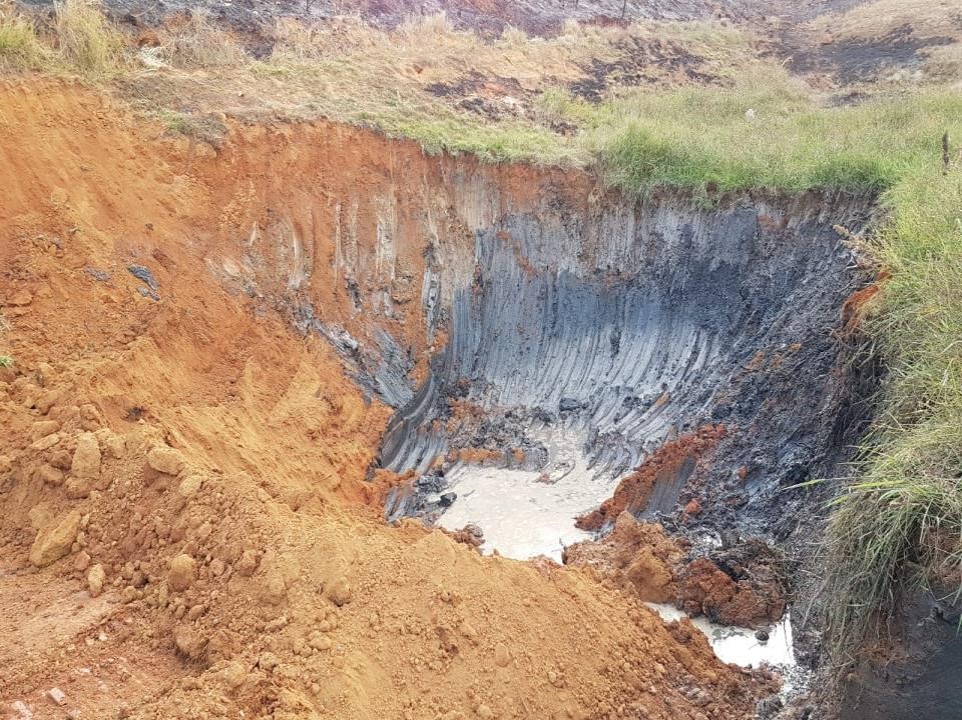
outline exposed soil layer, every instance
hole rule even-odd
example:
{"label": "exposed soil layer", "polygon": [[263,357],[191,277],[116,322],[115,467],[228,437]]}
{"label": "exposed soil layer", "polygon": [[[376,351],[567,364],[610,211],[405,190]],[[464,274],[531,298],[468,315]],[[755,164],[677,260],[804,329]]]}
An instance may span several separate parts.
{"label": "exposed soil layer", "polygon": [[660,525],[637,522],[629,512],[623,512],[617,519],[611,532],[601,542],[587,541],[566,547],[564,559],[565,564],[593,569],[603,581],[631,591],[644,601],[656,603],[675,603],[679,595],[675,577],[686,555],[687,545],[683,540],[669,537]]}
{"label": "exposed soil layer", "polygon": [[882,619],[880,627],[883,631],[879,638],[865,648],[842,683],[842,698],[834,710],[840,718],[855,720],[908,720],[944,718],[962,716],[962,700],[959,696],[957,679],[962,663],[962,642],[958,630],[962,612],[956,597],[958,581],[942,584],[935,582],[931,590],[909,589],[899,600],[895,617]]}
{"label": "exposed soil layer", "polygon": [[378,396],[401,406],[422,382],[441,309],[457,295],[455,277],[473,277],[475,228],[492,227],[505,206],[537,207],[545,187],[587,186],[584,177],[516,168],[484,168],[467,159],[428,159],[414,146],[331,125],[235,127],[220,149],[161,139],[159,128],[139,123],[91,90],[37,82],[0,87],[0,158],[8,171],[0,177],[0,278],[4,347],[16,364],[0,373],[0,604],[11,619],[0,641],[0,705],[40,719],[77,711],[83,717],[420,718],[746,718],[776,682],[718,663],[704,638],[682,623],[670,628],[634,598],[601,586],[579,569],[490,558],[410,519],[391,529],[379,518],[384,486],[366,480],[390,411]]}
{"label": "exposed soil layer", "polygon": [[690,615],[703,614],[715,623],[747,627],[770,624],[781,618],[786,608],[788,593],[785,567],[770,547],[759,539],[751,539],[734,547],[715,551],[708,556],[696,558],[677,572],[678,605]]}
{"label": "exposed soil layer", "polygon": [[[673,510],[681,489],[693,472],[697,461],[713,449],[717,443],[727,433],[724,425],[709,425],[664,444],[656,450],[637,468],[621,480],[612,497],[596,509],[578,518],[576,526],[590,530],[602,530],[623,512],[638,516],[644,513]],[[697,515],[701,509],[696,499],[690,507],[686,505],[686,511],[691,515]],[[666,394],[661,402],[670,402]],[[659,497],[653,498],[657,490]]]}
{"label": "exposed soil layer", "polygon": [[[661,512],[681,524],[731,535],[787,537],[813,492],[793,487],[812,476],[833,476],[849,402],[845,349],[837,340],[844,302],[866,281],[831,225],[864,226],[872,199],[814,194],[787,200],[762,196],[721,198],[709,209],[682,194],[662,193],[637,202],[601,192],[569,173],[510,196],[483,182],[466,191],[473,216],[464,229],[472,236],[473,257],[456,259],[438,247],[427,251],[423,299],[429,332],[442,333],[448,344],[433,358],[428,378],[390,422],[380,461],[397,474],[415,470],[413,479],[388,497],[388,517],[437,512],[437,495],[466,456],[451,451],[471,447],[502,453],[504,465],[540,472],[556,466],[556,449],[541,438],[557,428],[580,439],[573,450],[585,457],[584,481],[594,482],[631,473],[611,500],[582,520],[582,526],[601,530],[624,509],[649,517]],[[380,395],[393,405],[405,392]],[[474,408],[467,417],[455,408]]]}

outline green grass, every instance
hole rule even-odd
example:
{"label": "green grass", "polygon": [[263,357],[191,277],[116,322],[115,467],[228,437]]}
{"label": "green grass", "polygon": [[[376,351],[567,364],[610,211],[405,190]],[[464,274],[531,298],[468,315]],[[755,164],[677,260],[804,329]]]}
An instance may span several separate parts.
{"label": "green grass", "polygon": [[10,368],[13,364],[13,360],[10,356],[0,355],[0,368]]}
{"label": "green grass", "polygon": [[397,114],[372,116],[375,125],[390,135],[416,140],[429,154],[449,153],[474,155],[487,162],[534,162],[540,164],[560,166],[576,166],[583,162],[579,149],[558,142],[557,138],[537,127],[521,123],[487,124],[480,121],[456,117],[440,118],[420,117],[412,118]]}
{"label": "green grass", "polygon": [[38,39],[35,28],[32,22],[18,13],[13,7],[5,4],[0,4],[0,69],[18,71],[37,69],[41,68],[48,53],[46,49]]}
{"label": "green grass", "polygon": [[[876,237],[875,252],[892,277],[886,281],[874,312],[866,319],[866,327],[891,366],[882,413],[863,448],[858,479],[838,501],[829,526],[830,572],[827,581],[832,596],[827,613],[829,636],[837,660],[843,665],[877,619],[882,619],[895,608],[899,594],[912,583],[927,584],[933,576],[959,577],[962,546],[962,387],[962,169],[956,168],[947,173],[928,168],[911,171],[882,200],[890,210],[890,219]],[[920,565],[923,571],[912,574],[909,563]]]}
{"label": "green grass", "polygon": [[[877,100],[850,107],[821,107],[786,77],[748,78],[729,88],[695,88],[666,93],[639,93],[601,105],[583,140],[598,160],[608,181],[634,195],[656,186],[698,187],[729,191],[763,188],[791,192],[820,188],[881,192],[894,187],[914,169],[939,162],[941,134],[947,130],[962,139],[962,94],[936,90],[923,91],[908,97]],[[745,117],[751,109],[755,118]]]}

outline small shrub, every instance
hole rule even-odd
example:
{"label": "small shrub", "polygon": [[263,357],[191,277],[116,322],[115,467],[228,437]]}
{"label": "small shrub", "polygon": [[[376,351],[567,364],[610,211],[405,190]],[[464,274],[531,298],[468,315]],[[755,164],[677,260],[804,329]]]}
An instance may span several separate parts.
{"label": "small shrub", "polygon": [[182,136],[192,140],[205,143],[217,148],[222,146],[227,136],[228,128],[221,118],[212,114],[198,115],[187,113],[164,110],[157,114],[157,118],[164,124],[167,135],[176,136]]}
{"label": "small shrub", "polygon": [[580,125],[590,125],[594,120],[595,110],[587,103],[571,94],[567,89],[559,87],[548,87],[533,102],[533,115],[540,123],[549,127],[564,123],[572,123]]}
{"label": "small shrub", "polygon": [[4,355],[0,355],[0,368],[10,368],[13,364],[13,359],[9,356]]}
{"label": "small shrub", "polygon": [[115,66],[119,60],[124,43],[121,35],[106,19],[97,0],[63,0],[55,4],[55,28],[61,52],[66,59],[82,71],[91,74],[101,74],[107,72]]}
{"label": "small shrub", "polygon": [[286,56],[301,59],[309,59],[317,57],[323,54],[323,47],[319,41],[320,35],[317,26],[308,24],[291,17],[283,17],[276,21],[272,33],[275,43],[272,54],[274,56]]}
{"label": "small shrub", "polygon": [[507,26],[503,31],[498,41],[498,45],[505,48],[518,49],[524,48],[529,41],[528,36],[521,30],[512,26]]}
{"label": "small shrub", "polygon": [[427,39],[447,36],[455,34],[456,30],[445,12],[443,11],[434,14],[419,16],[413,16],[404,21],[398,28],[398,34],[410,40],[417,41],[423,41]]}

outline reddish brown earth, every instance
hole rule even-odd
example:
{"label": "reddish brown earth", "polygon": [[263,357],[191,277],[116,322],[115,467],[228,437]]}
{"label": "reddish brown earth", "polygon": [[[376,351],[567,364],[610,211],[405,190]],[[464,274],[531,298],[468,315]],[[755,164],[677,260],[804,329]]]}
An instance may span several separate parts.
{"label": "reddish brown earth", "polygon": [[612,531],[600,541],[586,541],[566,548],[564,559],[566,565],[589,569],[603,584],[625,590],[648,602],[673,604],[692,616],[703,615],[720,624],[754,627],[779,620],[785,611],[787,594],[782,564],[767,545],[758,540],[750,540],[731,549],[715,551],[710,556],[691,559],[685,539],[668,536],[659,524],[637,522],[629,512],[622,512],[617,518]]}
{"label": "reddish brown earth", "polygon": [[623,512],[617,517],[613,530],[599,542],[587,541],[570,546],[565,550],[564,561],[566,565],[590,568],[605,583],[633,592],[643,601],[658,603],[674,603],[679,594],[675,576],[684,559],[687,548],[682,540],[667,536],[661,525],[637,522],[629,512]]}
{"label": "reddish brown earth", "polygon": [[654,452],[633,472],[621,480],[613,495],[598,508],[578,518],[576,525],[584,530],[599,530],[609,522],[613,521],[623,512],[638,514],[644,509],[657,483],[670,482],[681,470],[686,460],[703,458],[728,431],[723,425],[706,425],[691,433],[685,434],[674,440],[667,442]]}
{"label": "reddish brown earth", "polygon": [[[0,708],[25,702],[37,718],[221,718],[457,719],[473,718],[657,718],[662,720],[750,718],[757,699],[774,688],[771,679],[720,664],[702,636],[679,624],[670,629],[636,597],[600,585],[584,570],[482,557],[472,548],[410,520],[389,528],[380,519],[381,486],[397,479],[379,472],[379,484],[366,481],[389,410],[361,392],[324,340],[292,330],[293,297],[360,337],[367,331],[337,273],[349,272],[362,292],[386,291],[395,299],[393,316],[381,319],[421,357],[428,356],[423,321],[406,299],[414,293],[424,248],[403,238],[420,237],[426,216],[450,238],[458,237],[458,216],[443,205],[444,173],[473,167],[427,159],[415,147],[332,125],[234,126],[222,148],[161,138],[162,128],[139,122],[92,90],[73,85],[36,82],[0,86],[0,288],[2,351],[16,362],[0,374],[0,644]],[[506,168],[496,171],[513,203],[538,196],[537,170]],[[388,215],[395,224],[391,254],[374,242]],[[150,269],[156,288],[134,277],[131,265]],[[54,686],[66,695],[61,707],[44,695]]]}
{"label": "reddish brown earth", "polygon": [[735,548],[716,552],[709,557],[697,558],[678,570],[676,577],[678,592],[676,603],[690,615],[703,614],[713,621],[722,624],[750,627],[769,624],[780,619],[786,608],[787,589],[782,564],[767,545],[759,540],[749,540]]}

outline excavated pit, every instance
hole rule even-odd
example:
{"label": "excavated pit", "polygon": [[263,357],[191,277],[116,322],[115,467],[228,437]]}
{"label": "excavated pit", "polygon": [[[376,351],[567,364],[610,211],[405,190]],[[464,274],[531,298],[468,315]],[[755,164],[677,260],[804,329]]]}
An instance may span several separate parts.
{"label": "excavated pit", "polygon": [[[117,700],[137,718],[169,717],[186,707],[209,715],[324,714],[344,718],[454,715],[613,718],[635,711],[655,718],[747,717],[778,682],[722,664],[689,622],[664,624],[637,599],[579,569],[482,557],[413,521],[389,528],[377,517],[386,490],[388,515],[452,516],[483,496],[440,497],[472,480],[501,494],[505,478],[515,477],[525,501],[508,503],[507,540],[562,520],[570,533],[579,512],[604,531],[620,508],[661,519],[669,534],[727,544],[738,533],[784,538],[811,494],[779,488],[831,468],[843,444],[851,384],[842,362],[845,300],[865,279],[831,226],[863,227],[872,199],[837,195],[724,197],[709,205],[680,192],[635,201],[601,189],[589,174],[427,157],[416,145],[337,125],[237,126],[219,151],[164,140],[87,89],[55,86],[1,89],[14,131],[0,147],[14,172],[5,187],[2,288],[18,367],[1,373],[8,456],[3,460],[2,595],[21,622],[11,625],[0,702],[46,703],[45,688],[66,686],[86,716]],[[198,558],[197,582],[169,587],[182,554]],[[34,550],[75,533],[51,564],[35,567]],[[130,659],[110,688],[99,677],[117,656]],[[559,544],[548,534],[516,553],[555,552]],[[546,518],[528,500],[532,488],[555,491],[541,499]],[[95,668],[96,678],[71,682],[76,667]],[[750,556],[727,549],[727,568]],[[633,521],[622,512],[609,539]],[[96,453],[96,474],[79,470]],[[91,583],[90,563],[104,573]]]}
{"label": "excavated pit", "polygon": [[[472,228],[472,261],[455,274],[429,248],[421,298],[430,334],[446,333],[448,343],[432,362],[428,378],[397,411],[382,443],[382,466],[413,478],[388,497],[386,516],[427,515],[454,529],[472,521],[486,533],[486,549],[521,558],[545,553],[559,558],[564,546],[589,535],[575,527],[575,517],[593,510],[614,493],[619,481],[668,441],[680,441],[681,451],[644,489],[626,488],[628,509],[638,517],[669,519],[697,502],[697,522],[717,534],[788,534],[794,509],[806,495],[784,489],[824,472],[837,457],[848,397],[841,361],[840,311],[847,297],[866,280],[833,226],[861,229],[870,211],[870,198],[813,194],[792,198],[753,196],[725,198],[710,207],[682,194],[669,193],[634,202],[613,194],[594,197],[580,213],[560,196],[543,195],[534,211],[497,214],[494,222]],[[391,403],[400,399],[389,353],[386,365],[363,379]],[[591,530],[607,530],[616,516],[603,509],[579,524]],[[685,449],[685,440],[710,426],[717,439]]]}

